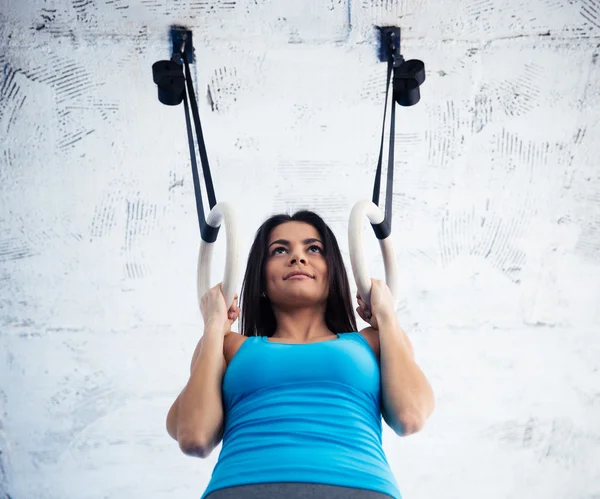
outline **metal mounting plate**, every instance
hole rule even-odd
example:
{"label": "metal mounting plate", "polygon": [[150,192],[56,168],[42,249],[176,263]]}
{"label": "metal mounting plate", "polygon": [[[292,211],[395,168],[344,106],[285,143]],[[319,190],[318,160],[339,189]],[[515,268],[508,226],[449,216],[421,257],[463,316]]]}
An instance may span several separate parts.
{"label": "metal mounting plate", "polygon": [[390,26],[382,27],[378,26],[379,34],[379,38],[378,57],[381,62],[388,62],[393,50],[398,56],[400,53],[400,49],[401,31],[399,27]]}
{"label": "metal mounting plate", "polygon": [[181,52],[182,43],[185,41],[185,54],[189,63],[192,64],[194,62],[194,53],[193,44],[192,31],[182,26],[171,26],[170,34],[171,40],[171,49],[173,56],[178,56]]}

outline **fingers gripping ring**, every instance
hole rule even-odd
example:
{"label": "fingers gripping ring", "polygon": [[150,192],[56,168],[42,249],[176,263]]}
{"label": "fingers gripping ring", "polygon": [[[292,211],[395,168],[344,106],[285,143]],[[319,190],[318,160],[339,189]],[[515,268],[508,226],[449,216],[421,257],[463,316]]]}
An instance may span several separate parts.
{"label": "fingers gripping ring", "polygon": [[[351,212],[348,231],[350,259],[354,278],[360,295],[367,305],[371,306],[371,280],[365,260],[363,236],[363,228],[364,218],[367,217],[372,224],[382,223],[385,217],[381,209],[371,201],[359,201],[354,206]],[[397,306],[400,296],[398,273],[395,254],[390,234],[387,238],[379,241],[383,257],[387,284],[394,299],[394,305]]]}
{"label": "fingers gripping ring", "polygon": [[[207,224],[213,227],[219,227],[224,220],[226,235],[226,260],[224,276],[222,287],[226,302],[228,307],[232,305],[235,297],[239,274],[240,240],[236,217],[232,206],[226,202],[221,202],[216,204],[207,216]],[[211,287],[210,282],[212,255],[215,242],[211,243],[202,240],[200,244],[198,264],[198,274],[197,281],[198,301],[199,307],[201,298]]]}

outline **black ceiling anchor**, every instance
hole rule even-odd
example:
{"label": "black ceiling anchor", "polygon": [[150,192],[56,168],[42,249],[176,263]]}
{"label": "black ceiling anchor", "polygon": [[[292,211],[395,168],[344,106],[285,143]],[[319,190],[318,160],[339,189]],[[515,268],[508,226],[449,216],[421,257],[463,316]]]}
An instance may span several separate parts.
{"label": "black ceiling anchor", "polygon": [[162,60],[153,64],[152,68],[154,81],[158,88],[158,98],[161,103],[166,105],[175,106],[180,104],[184,98],[185,82],[185,77],[183,71],[183,55],[185,54],[189,64],[194,62],[194,55],[192,35],[192,31],[178,26],[173,26],[170,30],[170,37],[172,56],[170,60]]}
{"label": "black ceiling anchor", "polygon": [[416,104],[420,101],[420,86],[425,82],[425,67],[422,61],[414,59],[406,61],[400,52],[401,31],[399,27],[378,27],[380,33],[379,60],[383,62],[391,62],[393,67],[393,92],[394,100],[400,105],[406,107],[412,106]]}

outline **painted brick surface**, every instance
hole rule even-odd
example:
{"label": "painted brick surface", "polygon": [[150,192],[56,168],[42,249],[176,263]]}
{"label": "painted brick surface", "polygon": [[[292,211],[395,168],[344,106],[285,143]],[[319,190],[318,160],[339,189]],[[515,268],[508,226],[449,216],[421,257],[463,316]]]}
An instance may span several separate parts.
{"label": "painted brick surface", "polygon": [[[600,4],[597,0],[467,1],[385,0],[267,1],[67,0],[18,2],[0,1],[0,499],[199,498],[210,477],[219,449],[204,461],[185,457],[164,430],[167,411],[186,381],[193,348],[202,333],[195,278],[199,238],[183,110],[160,105],[152,79],[151,63],[168,57],[168,26],[178,22],[194,29],[197,62],[193,70],[217,197],[235,204],[242,227],[243,262],[257,226],[272,213],[310,207],[322,215],[336,233],[351,275],[347,236],[348,217],[355,201],[371,198],[383,113],[385,66],[376,59],[375,23],[402,26],[404,56],[424,60],[428,72],[419,106],[397,109],[393,236],[404,290],[397,316],[412,339],[418,361],[435,390],[438,408],[422,432],[402,440],[386,427],[383,445],[406,499],[511,498],[592,499],[600,497],[600,137]],[[373,277],[385,279],[379,245],[365,222],[367,252]],[[222,281],[225,239],[217,241],[211,283]]]}

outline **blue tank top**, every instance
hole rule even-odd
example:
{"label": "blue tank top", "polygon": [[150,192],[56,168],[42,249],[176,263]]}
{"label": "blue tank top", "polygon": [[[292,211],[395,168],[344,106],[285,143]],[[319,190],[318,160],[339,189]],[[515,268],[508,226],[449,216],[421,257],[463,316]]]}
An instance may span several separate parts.
{"label": "blue tank top", "polygon": [[227,367],[222,384],[225,424],[222,447],[210,481],[201,499],[220,488],[258,483],[289,482],[307,482],[373,490],[401,499],[401,494],[382,447],[382,420],[380,410],[380,373],[377,359],[366,339],[359,332],[339,333],[337,339],[309,344],[288,344],[269,341],[266,336],[247,337]]}

